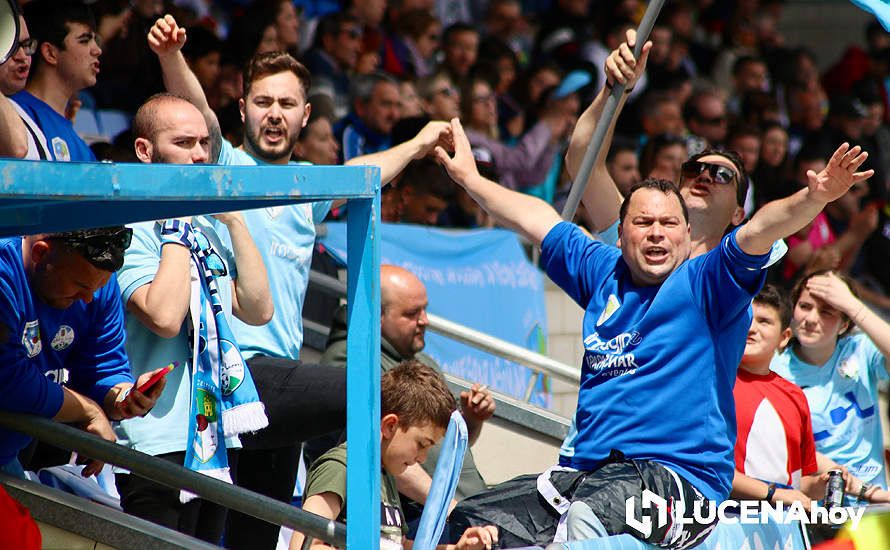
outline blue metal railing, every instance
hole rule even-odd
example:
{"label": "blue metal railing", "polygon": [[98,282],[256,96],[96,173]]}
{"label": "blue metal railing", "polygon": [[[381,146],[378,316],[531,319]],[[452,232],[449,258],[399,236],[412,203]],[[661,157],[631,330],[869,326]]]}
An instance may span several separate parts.
{"label": "blue metal railing", "polygon": [[380,480],[379,430],[379,348],[379,215],[380,171],[377,167],[249,166],[228,167],[204,165],[193,166],[93,163],[51,163],[0,159],[0,237],[112,225],[163,218],[266,207],[345,197],[348,204],[348,300],[351,305],[347,325],[350,332],[368,334],[367,338],[350,339],[347,352],[354,357],[367,357],[347,371],[347,430],[351,437],[347,465],[347,514],[350,519],[347,531],[347,549],[379,549]]}

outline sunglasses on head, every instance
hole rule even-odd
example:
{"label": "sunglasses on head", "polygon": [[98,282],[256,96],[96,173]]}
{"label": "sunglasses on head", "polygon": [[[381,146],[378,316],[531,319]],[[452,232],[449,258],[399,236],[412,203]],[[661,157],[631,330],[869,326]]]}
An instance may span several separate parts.
{"label": "sunglasses on head", "polygon": [[53,239],[59,240],[63,242],[68,246],[74,249],[82,251],[88,256],[99,255],[106,252],[112,248],[126,250],[131,244],[133,232],[131,228],[124,227],[112,233],[102,233],[85,236],[68,236],[64,235],[52,236],[47,237],[48,240]]}
{"label": "sunglasses on head", "polygon": [[736,180],[736,173],[731,169],[722,165],[697,161],[693,160],[689,160],[682,164],[681,172],[683,177],[687,179],[694,179],[707,169],[711,178],[715,183],[724,184],[729,184]]}

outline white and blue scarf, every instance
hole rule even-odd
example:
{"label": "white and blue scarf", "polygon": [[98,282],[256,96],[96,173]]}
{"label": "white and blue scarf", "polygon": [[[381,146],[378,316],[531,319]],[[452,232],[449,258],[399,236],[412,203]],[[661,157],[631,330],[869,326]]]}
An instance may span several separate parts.
{"label": "white and blue scarf", "polygon": [[[216,277],[227,273],[225,265],[208,240],[198,227],[186,227],[191,230],[192,280],[189,314],[190,318],[189,334],[192,345],[191,401],[185,467],[203,474],[231,483],[224,438],[261,429],[268,425],[268,420],[251,376],[228,324],[220,299]],[[196,495],[183,490],[179,498],[185,503]]]}

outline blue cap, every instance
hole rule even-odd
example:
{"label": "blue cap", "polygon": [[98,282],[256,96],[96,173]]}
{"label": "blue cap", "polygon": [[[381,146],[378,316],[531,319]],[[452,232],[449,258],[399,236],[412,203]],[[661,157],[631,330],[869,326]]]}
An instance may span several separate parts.
{"label": "blue cap", "polygon": [[556,99],[561,99],[579,90],[592,82],[592,77],[587,71],[579,70],[574,70],[565,76],[554,92],[552,97]]}

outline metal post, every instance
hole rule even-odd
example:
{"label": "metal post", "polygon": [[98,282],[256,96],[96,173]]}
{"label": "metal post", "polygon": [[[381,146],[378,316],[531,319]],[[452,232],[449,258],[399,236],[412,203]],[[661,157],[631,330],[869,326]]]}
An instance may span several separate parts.
{"label": "metal post", "polygon": [[[591,140],[586,151],[562,213],[562,219],[569,221],[573,219],[588,181],[593,165],[600,153],[607,131],[616,115],[619,100],[624,92],[626,85],[616,83],[604,106],[603,112],[598,122]],[[637,32],[636,44],[634,50],[634,56],[638,59],[643,45],[647,41],[655,21],[660,12],[665,0],[650,0]]]}
{"label": "metal post", "polygon": [[374,199],[355,199],[349,201],[347,226],[348,286],[348,321],[347,358],[353,358],[347,371],[347,432],[348,436],[347,471],[347,550],[379,550],[380,534],[380,483],[381,479],[380,434],[380,265],[378,219],[380,206],[379,171]]}

